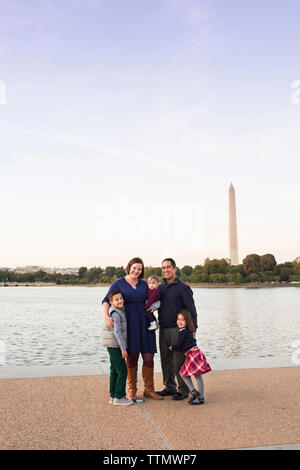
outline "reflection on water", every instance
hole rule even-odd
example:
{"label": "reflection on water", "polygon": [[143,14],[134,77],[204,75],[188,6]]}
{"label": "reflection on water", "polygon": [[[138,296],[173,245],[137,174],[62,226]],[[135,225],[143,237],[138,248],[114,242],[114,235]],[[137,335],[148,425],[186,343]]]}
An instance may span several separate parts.
{"label": "reflection on water", "polygon": [[238,307],[237,302],[238,302],[236,289],[229,290],[228,288],[227,292],[224,292],[225,296],[226,307],[225,305],[226,312],[224,316],[224,335],[226,343],[225,347],[227,354],[225,353],[224,355],[232,357],[239,357],[242,349],[243,339],[243,332],[240,317],[238,313]]}
{"label": "reflection on water", "polygon": [[[106,349],[101,347],[101,330],[103,322],[101,312],[101,301],[106,292],[107,288],[69,287],[18,287],[0,288],[0,339],[6,347],[6,365],[51,365],[96,364],[109,361]],[[193,289],[195,301],[199,317],[197,335],[198,344],[209,359],[221,357],[233,358],[288,357],[294,353],[293,343],[299,339],[300,288],[251,289],[247,288],[237,289],[233,288],[216,289]]]}

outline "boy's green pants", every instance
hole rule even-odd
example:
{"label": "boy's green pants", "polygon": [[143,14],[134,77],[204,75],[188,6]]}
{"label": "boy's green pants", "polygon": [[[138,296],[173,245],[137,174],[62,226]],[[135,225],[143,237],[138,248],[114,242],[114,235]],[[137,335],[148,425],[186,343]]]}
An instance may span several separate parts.
{"label": "boy's green pants", "polygon": [[122,353],[120,348],[112,348],[108,347],[107,349],[110,357],[110,396],[113,398],[122,398],[126,396],[126,390],[127,368],[126,363],[124,358],[122,358]]}

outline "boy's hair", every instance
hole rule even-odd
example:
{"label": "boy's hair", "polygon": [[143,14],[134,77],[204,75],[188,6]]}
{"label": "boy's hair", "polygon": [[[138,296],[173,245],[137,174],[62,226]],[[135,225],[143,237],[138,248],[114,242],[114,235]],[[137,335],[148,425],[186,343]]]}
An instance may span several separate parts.
{"label": "boy's hair", "polygon": [[128,263],[125,269],[126,274],[128,275],[130,273],[130,269],[132,265],[138,263],[138,264],[142,264],[142,271],[140,275],[139,274],[139,279],[144,279],[144,264],[141,258],[137,257],[131,259]]}
{"label": "boy's hair", "polygon": [[148,277],[148,281],[152,280],[156,280],[159,284],[159,277],[157,275],[153,274],[152,274]]}
{"label": "boy's hair", "polygon": [[114,288],[110,290],[108,294],[108,297],[111,302],[113,298],[113,297],[118,294],[119,294],[123,295],[122,294],[119,288]]}
{"label": "boy's hair", "polygon": [[195,332],[195,328],[191,313],[186,309],[181,309],[177,314],[177,318],[179,314],[183,315],[186,322],[187,326],[191,332]]}
{"label": "boy's hair", "polygon": [[166,261],[169,261],[174,269],[176,266],[176,261],[175,263],[174,259],[171,258],[167,258],[163,260],[162,263]]}

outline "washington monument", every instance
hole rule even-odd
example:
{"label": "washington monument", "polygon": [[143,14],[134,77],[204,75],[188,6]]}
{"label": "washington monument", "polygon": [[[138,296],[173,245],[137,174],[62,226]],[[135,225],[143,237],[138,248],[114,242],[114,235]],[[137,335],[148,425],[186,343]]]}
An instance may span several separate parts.
{"label": "washington monument", "polygon": [[231,265],[239,265],[238,246],[237,225],[236,214],[235,191],[233,186],[231,182],[229,189],[229,245]]}

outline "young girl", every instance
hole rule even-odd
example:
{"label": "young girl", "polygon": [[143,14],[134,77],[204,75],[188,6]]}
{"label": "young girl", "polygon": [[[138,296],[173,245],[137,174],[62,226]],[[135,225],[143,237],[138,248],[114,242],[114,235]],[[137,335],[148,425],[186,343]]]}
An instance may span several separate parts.
{"label": "young girl", "polygon": [[[187,386],[188,386],[191,393],[191,397],[188,404],[195,405],[199,405],[204,403],[204,384],[202,374],[209,372],[211,368],[207,361],[205,356],[202,351],[198,348],[193,334],[195,330],[191,314],[187,309],[181,309],[177,315],[177,324],[179,328],[178,340],[176,344],[168,347],[171,351],[178,350],[185,351],[186,359],[179,372]],[[197,383],[198,392],[194,387],[191,376],[195,376]]]}

